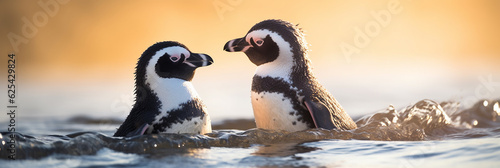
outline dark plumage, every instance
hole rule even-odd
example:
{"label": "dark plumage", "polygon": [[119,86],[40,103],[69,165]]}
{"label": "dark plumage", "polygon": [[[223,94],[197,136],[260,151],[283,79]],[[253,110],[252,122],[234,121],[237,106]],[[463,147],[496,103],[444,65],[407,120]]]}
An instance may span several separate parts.
{"label": "dark plumage", "polygon": [[308,55],[307,44],[303,34],[297,26],[282,20],[265,20],[252,27],[245,37],[228,41],[223,49],[230,52],[243,52],[247,55],[251,62],[258,66],[257,70],[252,83],[252,102],[256,119],[257,126],[261,128],[295,131],[311,128],[339,129],[344,130],[353,129],[357,126],[332,95],[317,81],[312,72]]}
{"label": "dark plumage", "polygon": [[[118,129],[114,136],[128,136],[141,135],[147,133],[172,132],[201,133],[211,130],[208,115],[205,111],[205,107],[190,84],[195,72],[196,68],[210,65],[213,61],[210,56],[203,54],[191,53],[187,47],[180,43],[171,41],[157,43],[151,46],[142,54],[137,63],[135,75],[135,103],[130,113],[124,122]],[[177,125],[188,124],[185,128],[178,127],[172,128]],[[199,118],[200,122],[194,120]],[[204,122],[208,120],[208,123]]]}

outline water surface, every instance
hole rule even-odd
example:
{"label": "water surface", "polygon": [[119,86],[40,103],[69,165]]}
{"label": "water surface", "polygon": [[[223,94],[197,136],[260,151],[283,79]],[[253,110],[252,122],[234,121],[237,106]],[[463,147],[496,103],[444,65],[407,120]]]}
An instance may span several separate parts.
{"label": "water surface", "polygon": [[[240,120],[224,122],[214,124],[215,132],[204,135],[182,134],[168,134],[148,135],[125,138],[111,137],[121,121],[114,119],[96,119],[80,116],[62,120],[50,120],[30,119],[30,123],[20,124],[26,132],[2,133],[2,144],[0,148],[0,163],[12,167],[93,167],[97,166],[118,167],[186,167],[233,167],[237,166],[250,167],[307,167],[311,166],[346,167],[470,167],[498,167],[500,163],[500,113],[499,100],[481,100],[471,107],[464,108],[457,102],[444,102],[438,103],[431,100],[423,100],[404,108],[398,109],[391,106],[384,110],[357,119],[358,129],[346,131],[313,129],[297,132],[275,131],[254,128],[252,120]],[[16,161],[8,160],[11,135],[15,135]],[[230,129],[236,123],[240,123],[238,129]]]}

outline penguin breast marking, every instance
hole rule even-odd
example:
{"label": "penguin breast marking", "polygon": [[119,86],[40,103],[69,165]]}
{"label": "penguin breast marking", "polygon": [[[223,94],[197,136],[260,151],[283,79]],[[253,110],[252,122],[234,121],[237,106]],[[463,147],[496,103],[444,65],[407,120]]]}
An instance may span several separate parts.
{"label": "penguin breast marking", "polygon": [[258,66],[252,84],[252,91],[251,95],[255,118],[257,127],[268,129],[294,131],[300,131],[310,128],[339,129],[355,129],[356,125],[330,93],[324,89],[317,81],[312,72],[308,55],[308,47],[303,33],[297,26],[282,20],[270,19],[272,20],[265,20],[254,25],[244,37],[234,39],[227,42],[224,46],[224,50],[230,52],[244,52],[252,63]]}
{"label": "penguin breast marking", "polygon": [[207,133],[211,132],[211,126],[206,127],[206,125],[210,124],[210,117],[203,111],[206,111],[205,107],[202,103],[196,91],[190,82],[175,78],[170,78],[166,79],[160,79],[159,84],[160,84],[157,88],[152,90],[158,95],[160,103],[160,114],[156,115],[152,126],[148,129],[148,133],[152,133],[155,129],[160,132],[173,133],[197,133],[192,130],[199,130],[200,133]]}
{"label": "penguin breast marking", "polygon": [[[177,120],[180,122],[166,122],[168,117],[164,117],[160,122],[155,122],[152,127],[149,128],[152,129],[156,129],[166,133],[196,133],[200,134],[211,133],[210,118],[208,115],[202,115],[196,117],[183,119],[181,120]],[[198,132],[193,132],[193,130],[198,130]]]}
{"label": "penguin breast marking", "polygon": [[251,92],[252,105],[254,113],[256,124],[258,128],[270,129],[277,130],[285,130],[290,132],[304,130],[309,128],[305,122],[298,121],[300,116],[296,115],[297,113],[293,106],[292,100],[281,93],[275,92],[262,92],[258,93],[254,91]]}
{"label": "penguin breast marking", "polygon": [[157,86],[152,87],[152,91],[156,94],[160,101],[161,102],[160,109],[161,114],[157,115],[155,119],[157,121],[163,116],[169,115],[166,113],[174,109],[178,109],[181,104],[195,99],[199,99],[199,97],[191,82],[176,78],[165,78],[161,79],[156,79]]}
{"label": "penguin breast marking", "polygon": [[197,68],[212,65],[213,59],[209,56],[202,53],[193,53],[184,45],[178,42],[172,41],[165,41],[154,44],[144,51],[138,61],[136,68],[135,91],[136,101],[125,121],[120,126],[113,136],[122,137],[127,137],[153,133],[194,133],[203,134],[211,132],[210,118],[205,107],[191,83]]}

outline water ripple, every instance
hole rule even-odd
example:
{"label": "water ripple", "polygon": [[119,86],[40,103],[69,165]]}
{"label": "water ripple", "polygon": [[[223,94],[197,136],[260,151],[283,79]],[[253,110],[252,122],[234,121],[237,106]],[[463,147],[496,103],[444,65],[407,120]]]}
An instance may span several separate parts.
{"label": "water ripple", "polygon": [[[494,136],[498,137],[500,123],[498,119],[497,107],[498,101],[488,101],[484,100],[479,102],[471,108],[459,111],[456,107],[456,103],[446,102],[440,104],[430,100],[422,100],[411,106],[398,110],[391,106],[387,109],[365,117],[357,121],[358,129],[346,131],[318,129],[313,129],[296,132],[291,132],[259,129],[255,128],[243,131],[237,130],[216,130],[212,133],[204,135],[184,134],[157,134],[123,138],[112,137],[98,132],[78,132],[66,135],[54,135],[34,136],[17,133],[1,133],[0,158],[5,160],[8,155],[10,136],[15,136],[16,159],[37,159],[57,154],[76,156],[85,155],[95,155],[104,149],[127,153],[143,154],[153,158],[155,154],[182,153],[189,154],[191,149],[205,149],[214,147],[247,148],[253,145],[261,145],[262,153],[255,153],[256,156],[292,156],[301,159],[294,154],[316,151],[316,148],[297,145],[302,143],[333,139],[342,140],[348,140],[352,139],[361,140],[394,141],[412,141],[450,139],[464,139]],[[340,147],[335,150],[371,154],[389,152],[402,149],[398,146],[382,143],[375,145],[371,144],[365,147],[359,146],[353,150]],[[438,152],[421,155],[407,155],[408,158],[422,158],[438,156],[443,153]],[[279,151],[271,151],[278,146]]]}

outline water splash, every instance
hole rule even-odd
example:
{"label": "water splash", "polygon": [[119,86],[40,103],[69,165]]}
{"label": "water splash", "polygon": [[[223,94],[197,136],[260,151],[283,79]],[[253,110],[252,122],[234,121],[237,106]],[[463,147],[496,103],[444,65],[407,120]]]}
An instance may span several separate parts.
{"label": "water splash", "polygon": [[112,137],[98,132],[79,132],[66,135],[48,135],[36,137],[19,133],[0,133],[0,158],[4,159],[8,158],[9,140],[11,135],[15,136],[16,159],[37,159],[56,154],[73,155],[94,155],[103,148],[126,153],[134,153],[154,156],[158,154],[179,153],[190,153],[189,150],[216,147],[246,148],[256,144],[264,145],[269,144],[293,144],[330,139],[339,139],[346,140],[351,139],[389,141],[414,141],[434,139],[457,138],[472,138],[497,135],[500,129],[499,111],[499,100],[494,101],[482,100],[477,102],[472,108],[461,110],[459,103],[449,102],[437,103],[430,100],[423,100],[397,111],[392,105],[386,109],[362,118],[357,121],[358,129],[345,131],[318,129],[313,129],[296,132],[292,132],[268,130],[254,128],[245,131],[235,130],[216,130],[212,133],[204,135],[184,134],[160,134],[139,136],[127,138]]}

